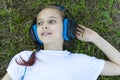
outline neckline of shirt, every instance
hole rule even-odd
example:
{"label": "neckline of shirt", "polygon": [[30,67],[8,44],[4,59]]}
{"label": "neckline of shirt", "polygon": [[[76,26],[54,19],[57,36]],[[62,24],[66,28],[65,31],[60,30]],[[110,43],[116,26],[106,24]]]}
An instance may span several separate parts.
{"label": "neckline of shirt", "polygon": [[70,52],[66,50],[61,51],[53,50],[40,50],[39,52],[38,50],[38,55],[39,53],[43,55],[54,56],[65,56],[70,54]]}

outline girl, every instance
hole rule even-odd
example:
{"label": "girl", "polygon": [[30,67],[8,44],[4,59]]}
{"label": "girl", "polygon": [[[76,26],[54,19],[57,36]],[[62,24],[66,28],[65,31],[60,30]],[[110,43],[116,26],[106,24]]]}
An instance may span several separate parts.
{"label": "girl", "polygon": [[[109,76],[113,76],[120,75],[120,52],[117,50],[104,39],[98,34],[94,31],[79,24],[77,27],[76,33],[74,33],[75,27],[75,25],[74,21],[70,20],[66,15],[68,11],[63,7],[61,6],[56,6],[52,5],[54,6],[48,6],[42,9],[37,16],[36,20],[32,27],[31,28],[31,33],[35,41],[39,44],[43,46],[43,50],[41,49],[36,52],[34,51],[23,51],[18,54],[14,56],[9,65],[7,70],[7,74],[4,76],[3,80],[95,80],[97,79],[99,75]],[[109,59],[111,61],[107,61],[93,57],[88,56],[84,54],[74,54],[66,50],[63,50],[63,46],[64,40],[68,40],[68,41],[74,38],[74,34],[78,40],[81,40],[87,42],[91,42],[95,44],[98,48],[100,48]]]}

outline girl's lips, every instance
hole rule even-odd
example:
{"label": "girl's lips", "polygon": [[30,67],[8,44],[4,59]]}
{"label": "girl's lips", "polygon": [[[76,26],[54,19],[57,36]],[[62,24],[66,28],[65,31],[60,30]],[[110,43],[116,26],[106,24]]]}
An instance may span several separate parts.
{"label": "girl's lips", "polygon": [[49,32],[44,32],[40,35],[45,36],[53,34]]}

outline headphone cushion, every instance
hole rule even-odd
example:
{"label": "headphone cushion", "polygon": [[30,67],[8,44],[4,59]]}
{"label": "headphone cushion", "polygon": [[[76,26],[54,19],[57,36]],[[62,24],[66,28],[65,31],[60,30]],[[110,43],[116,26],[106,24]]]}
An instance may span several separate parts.
{"label": "headphone cushion", "polygon": [[32,26],[30,30],[30,32],[32,39],[35,41],[33,42],[38,42],[39,44],[43,44],[39,37],[38,36],[37,29],[37,25],[36,24],[32,25]]}
{"label": "headphone cushion", "polygon": [[63,24],[63,34],[64,40],[67,40],[68,41],[75,38],[76,26],[76,25],[75,21],[71,19],[65,18]]}

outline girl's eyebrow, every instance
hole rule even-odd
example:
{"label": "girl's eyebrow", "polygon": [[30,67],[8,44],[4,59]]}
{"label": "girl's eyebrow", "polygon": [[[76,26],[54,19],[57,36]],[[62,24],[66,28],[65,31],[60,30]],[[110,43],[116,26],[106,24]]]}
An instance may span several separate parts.
{"label": "girl's eyebrow", "polygon": [[[54,16],[50,16],[49,18],[53,18],[57,19],[58,18]],[[36,19],[39,20],[43,20],[40,18]]]}
{"label": "girl's eyebrow", "polygon": [[56,18],[58,17],[52,16],[48,17],[51,18]]}
{"label": "girl's eyebrow", "polygon": [[37,21],[39,20],[43,20],[40,18],[38,18]]}

